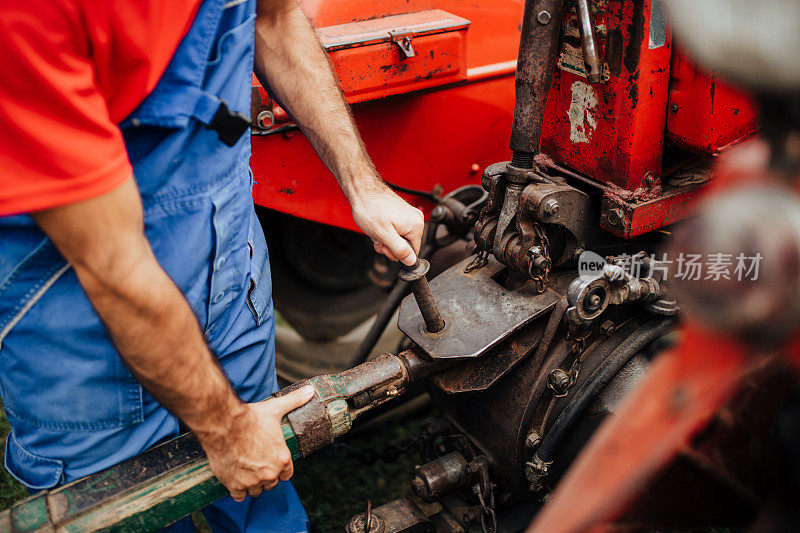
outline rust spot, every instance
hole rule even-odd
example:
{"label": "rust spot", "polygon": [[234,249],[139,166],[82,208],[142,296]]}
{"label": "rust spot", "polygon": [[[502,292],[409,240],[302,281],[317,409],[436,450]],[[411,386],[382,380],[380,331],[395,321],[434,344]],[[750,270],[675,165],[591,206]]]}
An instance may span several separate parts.
{"label": "rust spot", "polygon": [[[623,61],[626,70],[630,73],[635,72],[639,67],[641,48],[644,37],[645,30],[644,25],[644,0],[636,0],[633,2],[633,8],[632,20],[628,27],[629,39],[628,45],[625,51]],[[625,3],[622,9],[627,9],[629,4]]]}

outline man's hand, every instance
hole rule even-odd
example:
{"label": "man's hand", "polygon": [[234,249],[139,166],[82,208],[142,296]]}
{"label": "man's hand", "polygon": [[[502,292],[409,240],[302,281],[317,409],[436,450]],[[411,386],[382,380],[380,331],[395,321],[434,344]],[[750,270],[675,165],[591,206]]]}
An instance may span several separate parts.
{"label": "man's hand", "polygon": [[372,240],[376,251],[385,255],[392,260],[399,261],[410,266],[414,264],[420,248],[424,225],[424,216],[422,211],[410,205],[387,187],[384,185],[374,190],[356,193],[351,200],[354,221]]}
{"label": "man's hand", "polygon": [[229,491],[234,500],[241,501],[247,496],[256,497],[264,490],[271,490],[280,480],[285,481],[291,478],[294,470],[290,452],[285,443],[281,427],[281,419],[289,412],[307,403],[314,395],[314,387],[306,386],[283,396],[273,398],[257,403],[245,404],[244,409],[230,420],[228,431],[205,434],[197,433],[202,445],[207,454],[212,470],[220,481]]}
{"label": "man's hand", "polygon": [[376,250],[390,258],[410,265],[414,263],[420,247],[424,221],[421,213],[392,192],[381,180],[367,153],[358,131],[323,50],[308,20],[298,6],[296,0],[259,0],[256,27],[256,48],[255,73],[274,99],[292,116],[326,165],[338,180],[351,205],[355,222],[373,241]]}

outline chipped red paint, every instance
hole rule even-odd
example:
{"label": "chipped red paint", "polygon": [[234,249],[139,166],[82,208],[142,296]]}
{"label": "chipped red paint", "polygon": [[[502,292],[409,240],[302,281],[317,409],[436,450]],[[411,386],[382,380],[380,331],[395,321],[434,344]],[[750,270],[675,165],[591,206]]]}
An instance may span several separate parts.
{"label": "chipped red paint", "polygon": [[[480,174],[487,165],[510,158],[508,145],[514,105],[514,70],[524,1],[393,0],[305,0],[300,3],[329,46],[331,58],[368,149],[381,175],[389,182],[429,192],[438,184],[447,192],[467,183],[480,183]],[[628,2],[592,0],[593,17],[598,28],[598,44],[606,80],[591,86],[580,73],[582,62],[574,8],[568,8],[558,68],[546,108],[542,149],[557,162],[607,186],[600,226],[621,237],[630,238],[686,218],[702,192],[702,184],[678,188],[668,186],[661,166],[664,139],[713,155],[752,132],[754,112],[747,97],[700,71],[678,50],[673,50],[668,30],[658,39],[658,16],[653,17],[652,0]],[[288,214],[357,231],[347,203],[329,171],[321,164],[302,133],[288,130],[282,134],[253,138],[254,201],[258,204]],[[356,27],[376,34],[397,16],[412,21],[442,18],[441,12],[470,23],[412,37],[416,57],[403,59],[399,47],[384,37],[350,47],[339,47],[334,41]],[[275,105],[275,128],[291,123],[290,117]],[[620,225],[609,224],[608,212],[614,206],[625,216]],[[404,196],[425,211],[432,206],[418,197]],[[259,87],[263,102],[269,99]],[[657,24],[651,33],[651,19]]]}
{"label": "chipped red paint", "polygon": [[676,48],[673,53],[670,75],[669,111],[667,117],[667,135],[668,139],[693,151],[715,155],[731,144],[752,134],[756,129],[756,110],[750,96],[733,88],[713,74],[707,74],[685,56],[682,50]]}
{"label": "chipped red paint", "polygon": [[[605,59],[603,67],[608,79],[605,83],[588,86],[584,77],[562,69],[557,72],[547,105],[545,131],[541,148],[558,163],[572,168],[604,183],[613,184],[623,189],[634,190],[641,186],[648,172],[658,178],[661,174],[661,159],[668,92],[668,78],[671,44],[669,34],[665,35],[664,44],[651,49],[649,42],[652,1],[644,0],[635,2],[609,2],[601,12],[595,12],[595,24],[606,28],[598,37],[600,52]],[[566,25],[574,24],[575,14],[568,13]],[[575,100],[588,97],[593,100],[588,106]],[[582,116],[570,118],[570,109],[580,111]],[[586,136],[574,133],[582,126],[575,121],[581,121]]]}

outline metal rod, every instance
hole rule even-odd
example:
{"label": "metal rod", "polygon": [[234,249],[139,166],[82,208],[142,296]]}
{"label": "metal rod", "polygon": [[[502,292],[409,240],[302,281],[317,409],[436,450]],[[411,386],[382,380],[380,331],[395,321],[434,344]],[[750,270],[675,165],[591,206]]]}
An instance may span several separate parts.
{"label": "metal rod", "polygon": [[[369,330],[359,345],[355,354],[347,366],[354,366],[365,362],[376,345],[392,317],[402,301],[410,292],[410,288],[408,283],[399,278],[395,283],[384,304],[372,324]],[[428,259],[432,254],[435,249],[432,245],[424,245],[420,251],[419,256],[424,259]]]}
{"label": "metal rod", "polygon": [[590,84],[600,83],[602,77],[600,67],[599,52],[597,44],[596,33],[589,6],[588,0],[575,0],[578,15],[579,27],[585,67],[587,75],[587,79]]}
{"label": "metal rod", "polygon": [[399,274],[400,279],[409,283],[423,318],[425,322],[427,331],[431,333],[436,333],[444,329],[445,325],[431,291],[427,280],[425,276],[429,270],[430,266],[427,260],[418,258],[417,262],[412,267],[403,266]]}
{"label": "metal rod", "polygon": [[512,165],[521,168],[533,168],[533,154],[538,153],[543,121],[545,103],[550,89],[555,68],[559,39],[562,28],[562,14],[564,0],[526,0],[524,11],[515,82],[516,90],[516,97],[510,145],[512,152]]}

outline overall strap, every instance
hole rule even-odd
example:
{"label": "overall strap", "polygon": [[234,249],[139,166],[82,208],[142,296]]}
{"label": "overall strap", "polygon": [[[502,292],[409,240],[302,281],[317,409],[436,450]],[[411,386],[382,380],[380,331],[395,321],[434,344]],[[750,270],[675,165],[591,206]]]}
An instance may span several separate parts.
{"label": "overall strap", "polygon": [[[203,0],[191,28],[179,45],[163,76],[151,94],[120,125],[122,130],[143,125],[170,128],[186,128],[193,118],[216,132],[221,141],[232,147],[251,125],[249,117],[240,112],[232,111],[222,98],[205,90],[204,84],[211,57],[215,53],[220,54],[226,41],[238,25],[250,22],[255,19],[254,3],[250,1]],[[222,17],[225,10],[235,10],[235,17]]]}

